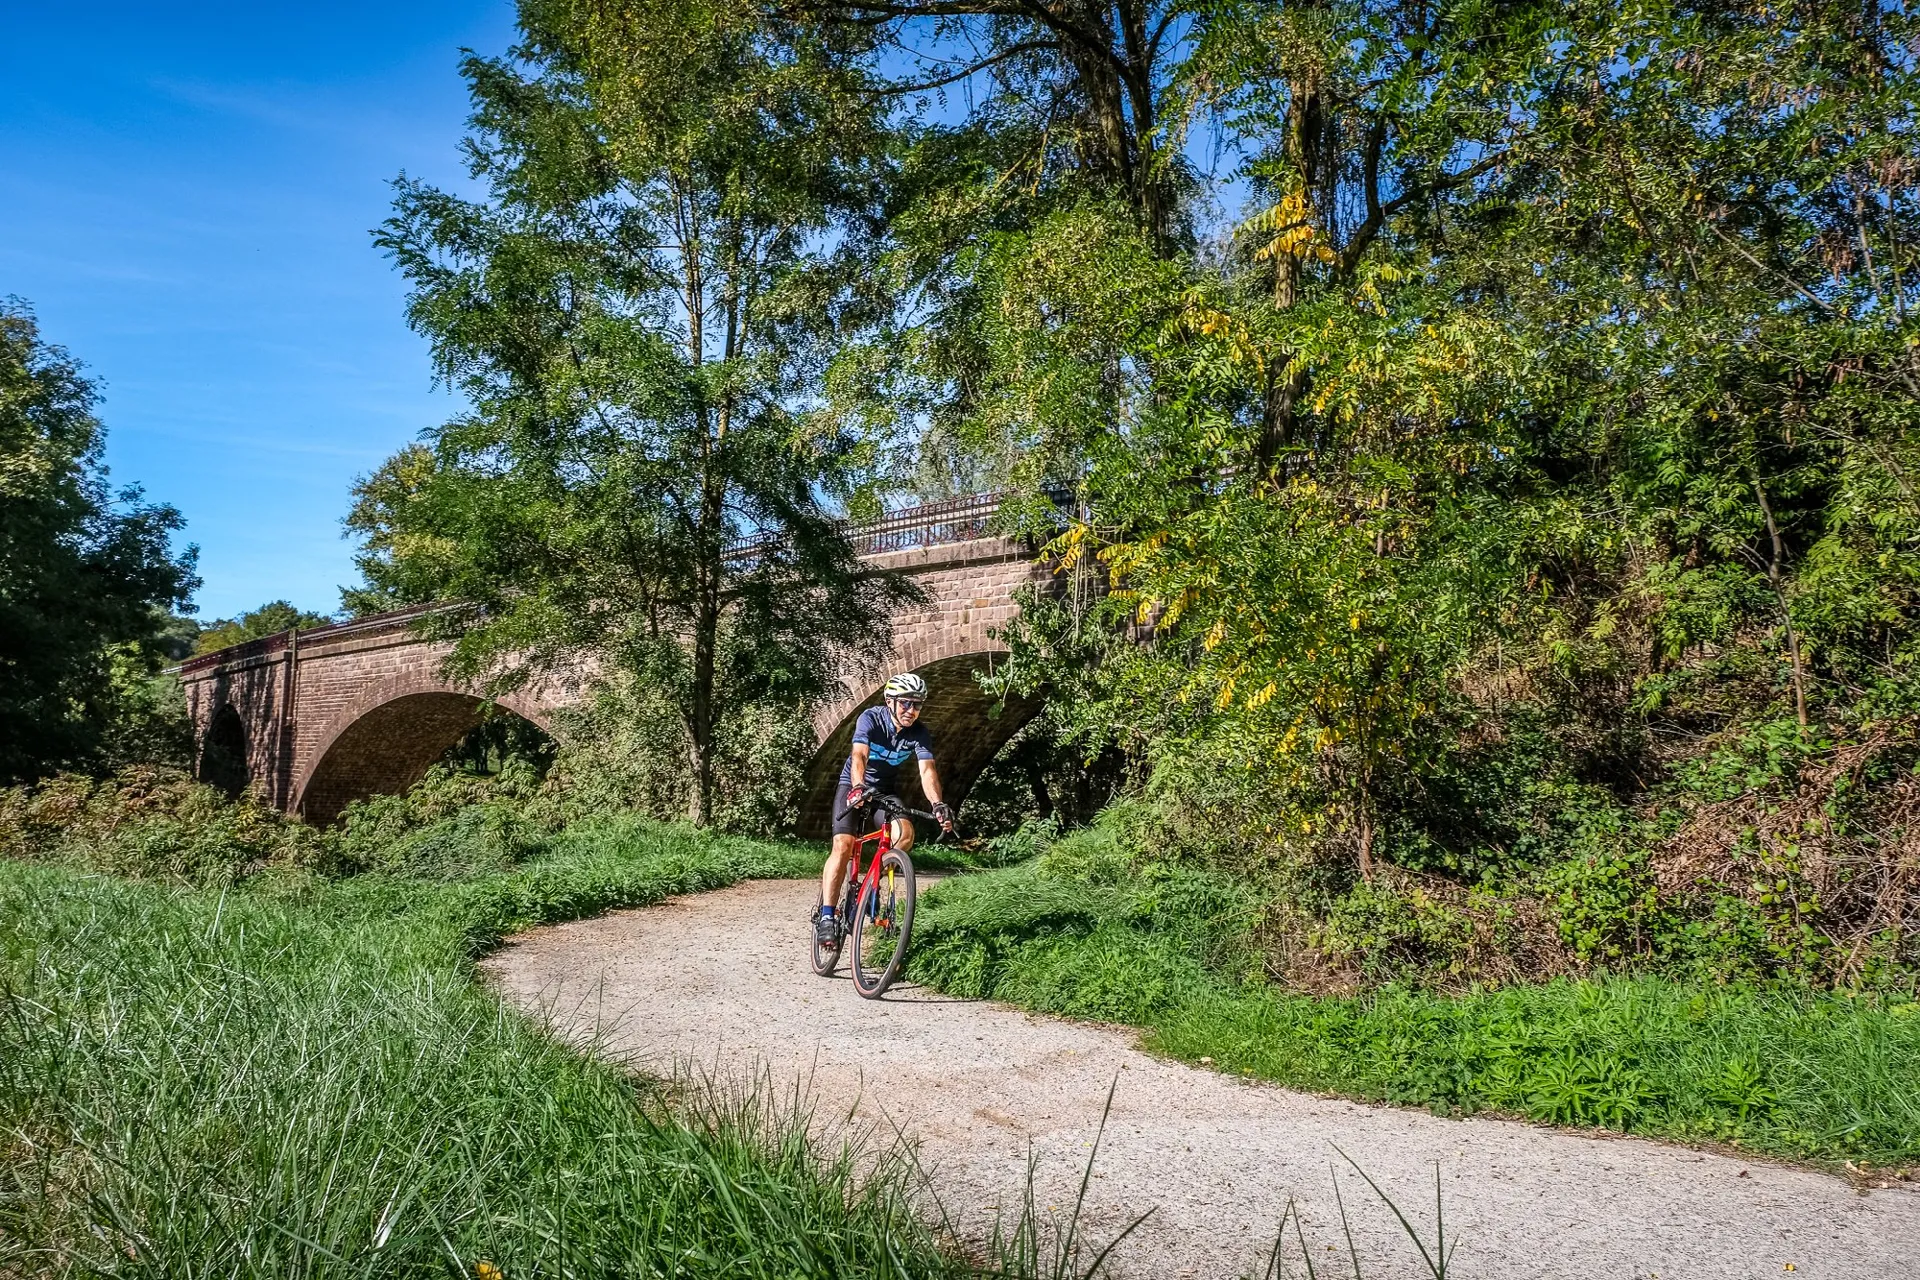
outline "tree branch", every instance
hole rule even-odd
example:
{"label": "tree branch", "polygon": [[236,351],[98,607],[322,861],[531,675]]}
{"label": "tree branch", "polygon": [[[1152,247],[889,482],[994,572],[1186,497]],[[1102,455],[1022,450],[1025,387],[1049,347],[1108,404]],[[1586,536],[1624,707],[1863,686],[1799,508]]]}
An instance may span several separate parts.
{"label": "tree branch", "polygon": [[1390,218],[1411,204],[1436,194],[1462,186],[1494,168],[1509,156],[1509,150],[1496,152],[1462,170],[1428,183],[1419,183],[1383,205],[1379,202],[1377,181],[1379,154],[1383,148],[1386,123],[1383,118],[1374,128],[1382,147],[1374,148],[1371,139],[1367,159],[1367,190],[1368,216],[1356,230],[1338,263],[1339,274],[1344,277],[1352,273],[1362,255]]}
{"label": "tree branch", "polygon": [[992,55],[976,61],[959,71],[934,79],[908,84],[890,84],[883,88],[867,91],[876,96],[890,96],[929,91],[960,81],[1000,63],[1030,52],[1048,51],[1059,52],[1060,46],[1057,40],[1037,40],[1020,42]]}

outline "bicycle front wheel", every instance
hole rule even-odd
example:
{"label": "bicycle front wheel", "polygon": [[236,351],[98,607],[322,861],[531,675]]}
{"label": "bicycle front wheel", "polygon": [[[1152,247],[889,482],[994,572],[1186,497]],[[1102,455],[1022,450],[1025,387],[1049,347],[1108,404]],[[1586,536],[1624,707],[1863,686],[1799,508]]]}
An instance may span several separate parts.
{"label": "bicycle front wheel", "polygon": [[812,966],[815,973],[821,976],[830,976],[836,967],[842,951],[842,942],[838,936],[831,944],[825,944],[820,941],[816,932],[812,945]]}
{"label": "bicycle front wheel", "polygon": [[835,969],[841,956],[847,928],[852,915],[853,893],[852,872],[850,868],[841,893],[837,917],[841,925],[841,930],[830,945],[821,943],[816,930],[812,948],[812,961],[814,973],[821,976],[831,976]]}
{"label": "bicycle front wheel", "polygon": [[903,852],[890,850],[865,885],[854,911],[851,935],[851,963],[856,989],[861,996],[872,999],[883,993],[898,977],[907,954],[916,899],[914,869],[910,858]]}

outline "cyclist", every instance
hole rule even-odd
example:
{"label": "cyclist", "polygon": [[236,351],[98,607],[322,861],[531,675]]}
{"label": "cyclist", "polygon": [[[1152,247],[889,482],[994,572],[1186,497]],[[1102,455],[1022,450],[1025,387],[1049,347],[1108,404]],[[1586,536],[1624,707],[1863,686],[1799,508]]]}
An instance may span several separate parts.
{"label": "cyclist", "polygon": [[[816,915],[816,935],[823,944],[833,944],[845,922],[836,920],[835,907],[844,875],[868,817],[864,810],[878,797],[894,798],[896,773],[909,758],[916,758],[923,791],[944,831],[953,830],[952,812],[942,799],[931,734],[919,718],[929,691],[925,681],[914,673],[894,674],[884,687],[884,704],[864,711],[855,724],[850,755],[845,763],[834,799],[831,849],[821,876],[822,903]],[[913,844],[913,825],[904,815],[889,815],[891,846],[905,853]]]}

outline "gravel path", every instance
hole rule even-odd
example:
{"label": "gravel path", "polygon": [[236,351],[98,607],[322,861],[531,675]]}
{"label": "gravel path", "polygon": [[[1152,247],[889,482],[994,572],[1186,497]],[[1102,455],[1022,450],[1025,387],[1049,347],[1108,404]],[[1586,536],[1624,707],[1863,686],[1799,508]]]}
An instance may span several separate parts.
{"label": "gravel path", "polygon": [[1871,1280],[1920,1277],[1920,1192],[1905,1187],[1862,1194],[1829,1176],[1639,1140],[1586,1137],[1506,1121],[1463,1121],[1300,1094],[1158,1059],[1139,1051],[1126,1031],[1035,1017],[1010,1008],[903,986],[878,1003],[859,1000],[845,976],[820,980],[809,971],[804,936],[813,882],[760,882],[525,934],[485,963],[504,994],[567,1037],[661,1074],[691,1065],[743,1077],[768,1069],[777,1083],[809,1088],[821,1115],[846,1114],[912,1138],[946,1208],[970,1235],[988,1229],[999,1206],[1016,1215],[1032,1151],[1042,1205],[1070,1205],[1111,1084],[1115,1093],[1081,1231],[1102,1244],[1148,1208],[1154,1212],[1114,1255],[1124,1276],[1231,1277],[1262,1272],[1275,1225],[1290,1197],[1300,1203],[1311,1247],[1328,1263],[1342,1238],[1332,1188],[1337,1175],[1369,1280],[1425,1275],[1409,1241],[1334,1150],[1343,1150],[1390,1192],[1431,1241],[1434,1165],[1438,1161],[1449,1237],[1460,1240],[1453,1273],[1467,1280],[1621,1277]]}

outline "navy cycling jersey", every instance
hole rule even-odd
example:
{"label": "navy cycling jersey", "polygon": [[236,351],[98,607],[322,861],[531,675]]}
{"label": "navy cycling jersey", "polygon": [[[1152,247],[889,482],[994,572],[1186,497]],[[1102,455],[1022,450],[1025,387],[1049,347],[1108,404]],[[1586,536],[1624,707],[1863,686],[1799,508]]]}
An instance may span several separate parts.
{"label": "navy cycling jersey", "polygon": [[[919,722],[903,730],[898,727],[892,715],[885,706],[876,706],[863,711],[856,724],[852,741],[869,745],[869,755],[864,778],[865,786],[891,793],[899,767],[911,758],[934,760],[932,737],[925,725]],[[844,764],[840,780],[841,785],[852,785],[852,759],[850,755]]]}

